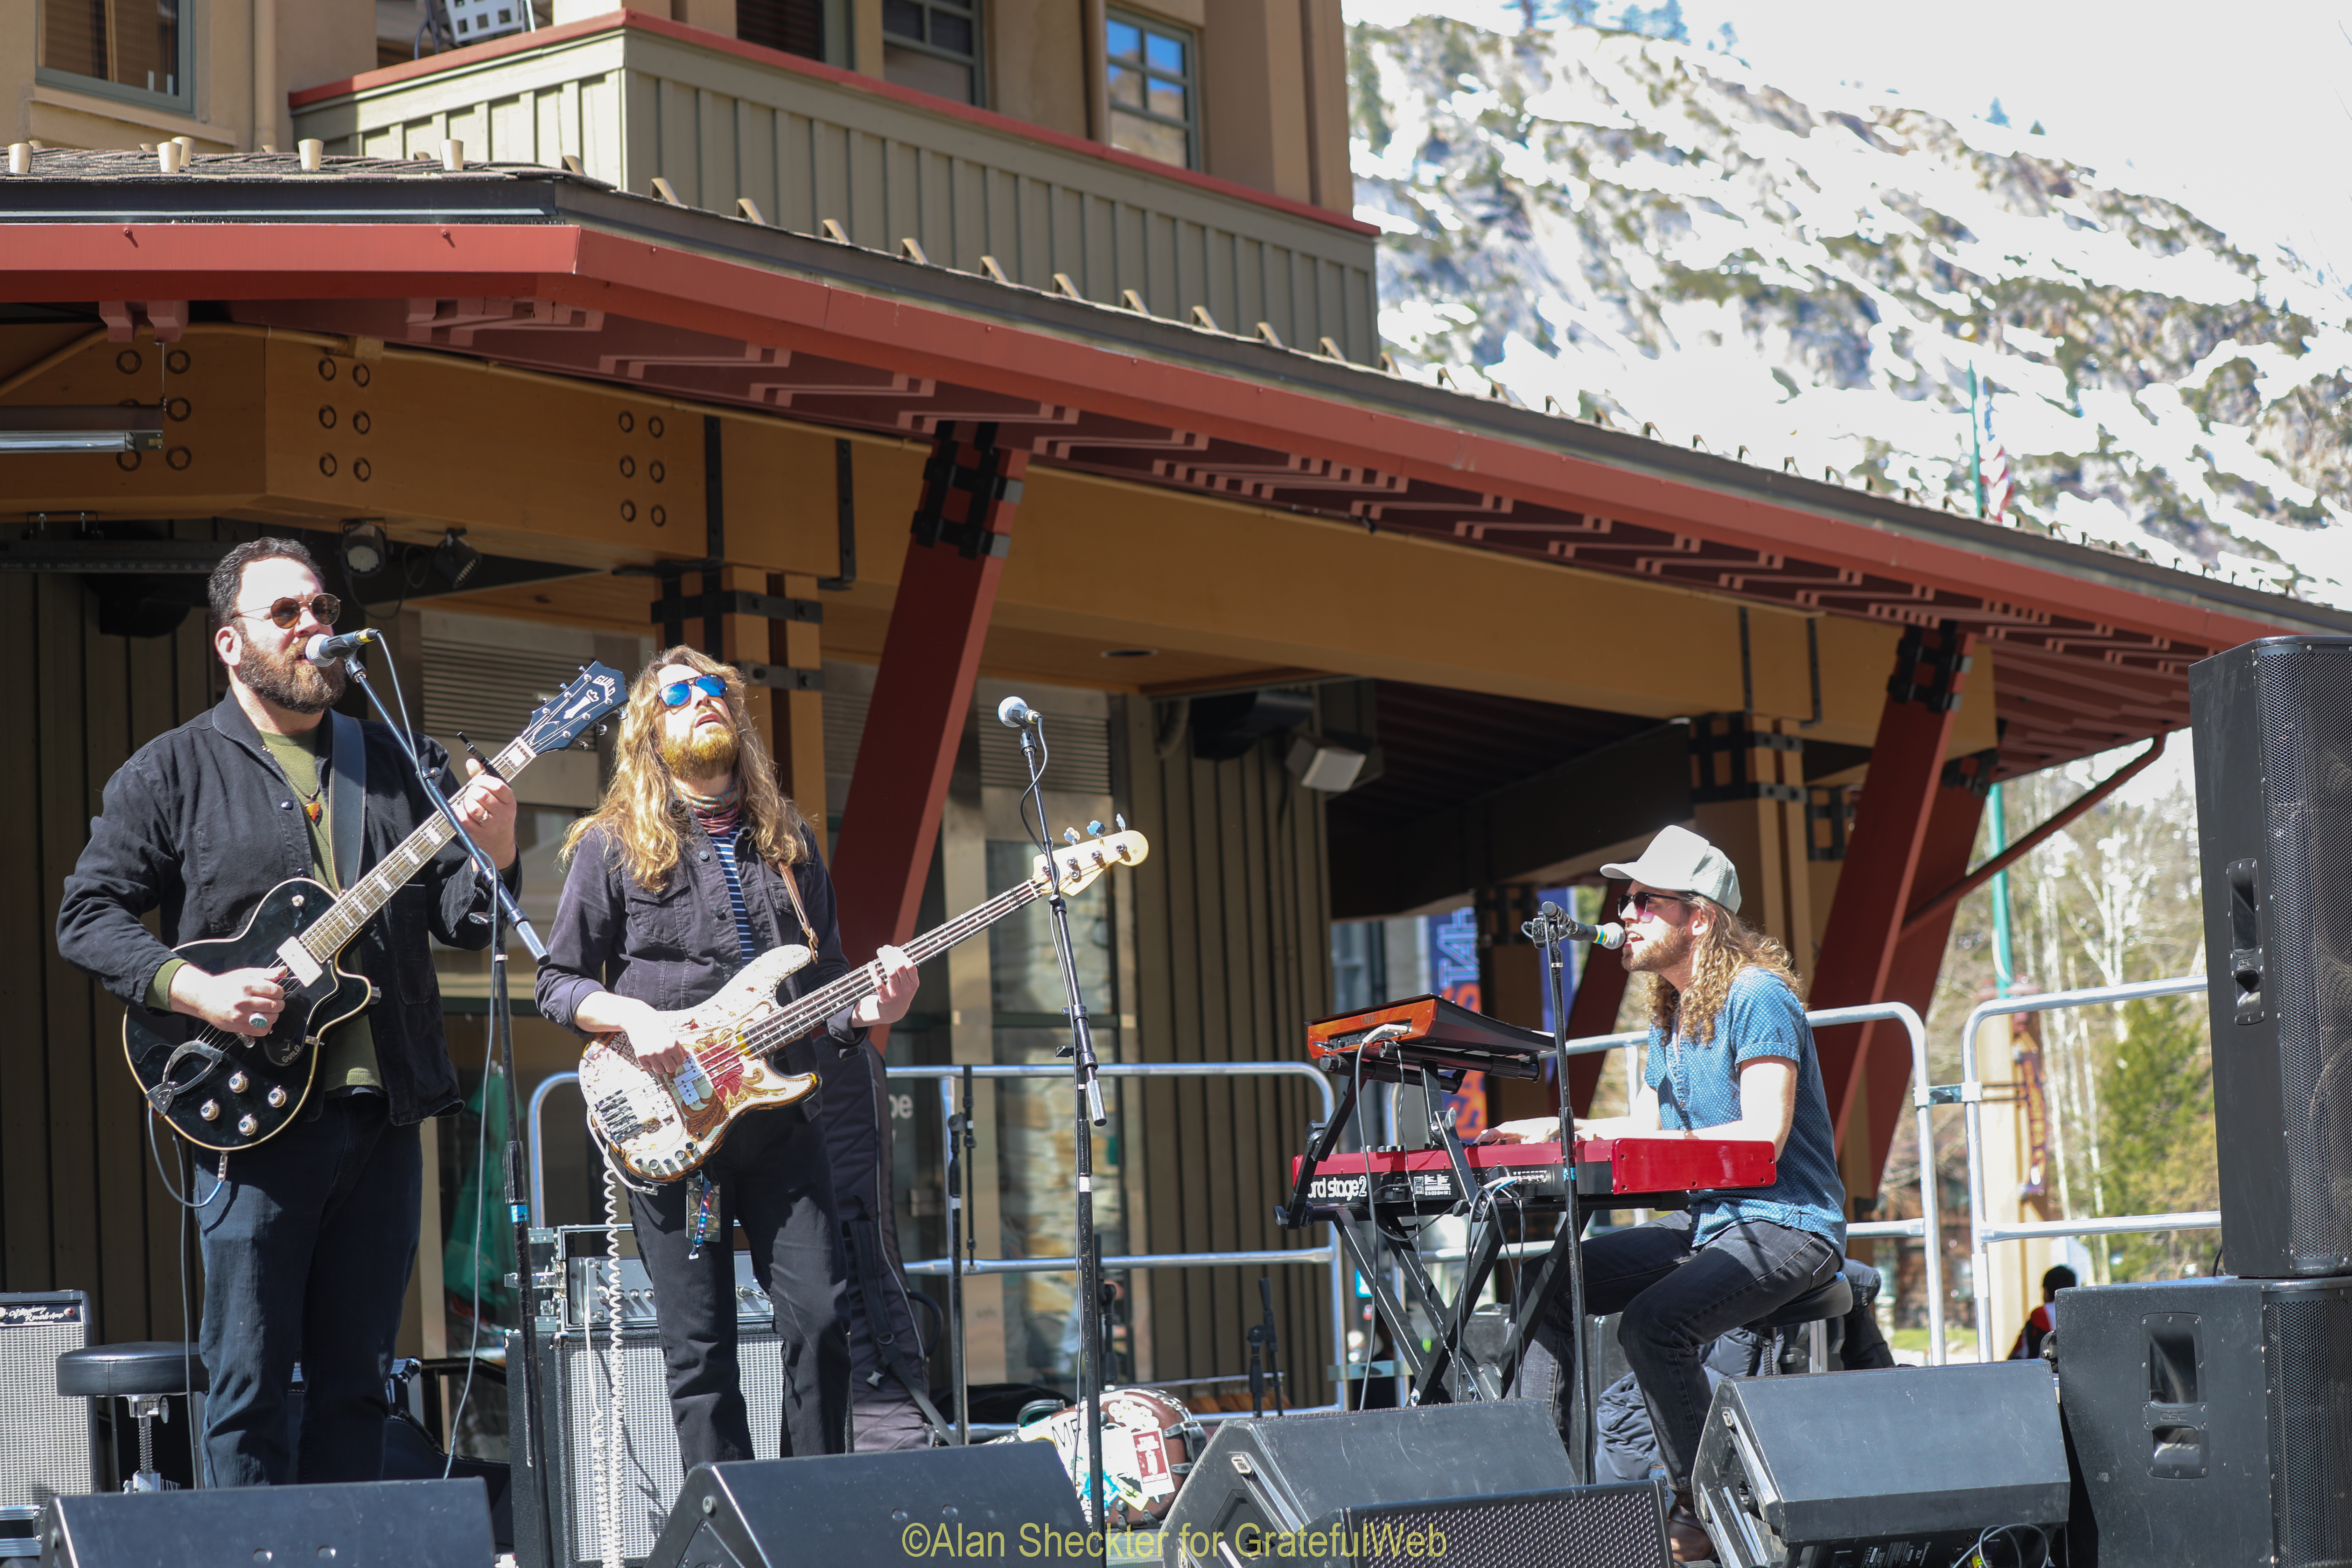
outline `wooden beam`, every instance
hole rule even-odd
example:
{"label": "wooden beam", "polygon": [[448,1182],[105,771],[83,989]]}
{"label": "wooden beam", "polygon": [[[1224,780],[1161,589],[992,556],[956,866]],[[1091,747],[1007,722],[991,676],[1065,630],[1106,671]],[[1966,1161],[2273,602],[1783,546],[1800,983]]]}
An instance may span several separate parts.
{"label": "wooden beam", "polygon": [[[1914,902],[1919,864],[1945,758],[1965,685],[1973,637],[1947,628],[1907,630],[1898,648],[1864,792],[1825,932],[1809,1000],[1814,1008],[1858,1005],[1885,999],[1904,918]],[[1862,1028],[1853,1026],[1825,1031],[1819,1047],[1824,1088],[1843,1147],[1861,1079]]]}
{"label": "wooden beam", "polygon": [[969,716],[980,660],[1026,468],[1027,453],[997,447],[995,426],[959,424],[942,430],[929,463],[844,816],[835,863],[845,950],[854,963],[869,957],[877,947],[908,938],[937,839],[950,772]]}

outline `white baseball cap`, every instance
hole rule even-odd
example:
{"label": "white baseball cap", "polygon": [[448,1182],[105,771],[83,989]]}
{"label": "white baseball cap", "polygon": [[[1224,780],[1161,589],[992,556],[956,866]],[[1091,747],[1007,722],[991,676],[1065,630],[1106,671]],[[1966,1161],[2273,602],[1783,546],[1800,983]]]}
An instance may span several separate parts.
{"label": "white baseball cap", "polygon": [[1735,914],[1740,908],[1741,895],[1738,873],[1728,858],[1705,837],[1678,826],[1662,828],[1635,862],[1609,864],[1600,868],[1605,877],[1636,882],[1664,891],[1694,893],[1709,899]]}

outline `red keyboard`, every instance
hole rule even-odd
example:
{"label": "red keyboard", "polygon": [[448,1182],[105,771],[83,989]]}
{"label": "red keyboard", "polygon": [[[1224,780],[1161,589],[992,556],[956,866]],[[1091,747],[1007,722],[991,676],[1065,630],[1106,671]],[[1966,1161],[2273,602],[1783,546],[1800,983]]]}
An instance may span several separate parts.
{"label": "red keyboard", "polygon": [[1549,1034],[1504,1023],[1437,995],[1422,995],[1357,1012],[1312,1021],[1308,1025],[1309,1057],[1329,1073],[1361,1071],[1365,1078],[1395,1081],[1402,1067],[1418,1067],[1445,1075],[1450,1089],[1464,1071],[1482,1071],[1508,1079],[1538,1079],[1554,1043]]}
{"label": "red keyboard", "polygon": [[[1661,1207],[1691,1192],[1770,1186],[1777,1177],[1772,1144],[1766,1141],[1659,1136],[1577,1139],[1574,1167],[1579,1194],[1627,1199],[1624,1206]],[[1368,1193],[1381,1211],[1447,1214],[1466,1198],[1444,1149],[1335,1152],[1318,1166],[1303,1194],[1310,1206],[1363,1211]],[[1559,1143],[1468,1145],[1464,1153],[1473,1177],[1499,1202],[1558,1207],[1562,1197]],[[1296,1182],[1301,1160],[1294,1158],[1292,1181]]]}

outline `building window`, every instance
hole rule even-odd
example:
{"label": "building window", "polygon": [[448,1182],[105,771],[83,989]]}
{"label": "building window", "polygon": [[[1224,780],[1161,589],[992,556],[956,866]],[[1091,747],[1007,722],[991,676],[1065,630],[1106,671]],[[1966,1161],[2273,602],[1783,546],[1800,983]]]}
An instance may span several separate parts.
{"label": "building window", "polygon": [[42,0],[39,53],[40,74],[59,78],[61,85],[98,89],[116,96],[152,97],[184,106],[191,101],[181,0]]}
{"label": "building window", "polygon": [[883,0],[883,27],[885,35],[885,77],[887,81],[965,103],[981,103],[979,0]]}
{"label": "building window", "polygon": [[809,58],[824,58],[823,0],[736,0],[737,36],[744,41]]}
{"label": "building window", "polygon": [[1181,168],[1198,166],[1198,102],[1195,72],[1196,45],[1189,30],[1114,11],[1106,16],[1106,46],[1112,145]]}

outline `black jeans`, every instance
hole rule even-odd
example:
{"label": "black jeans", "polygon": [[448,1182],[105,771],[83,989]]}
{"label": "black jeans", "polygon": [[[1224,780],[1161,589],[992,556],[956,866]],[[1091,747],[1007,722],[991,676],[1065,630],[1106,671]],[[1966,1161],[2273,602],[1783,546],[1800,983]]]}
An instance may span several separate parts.
{"label": "black jeans", "polygon": [[822,1131],[798,1105],[751,1112],[740,1121],[702,1170],[715,1186],[710,1224],[698,1258],[689,1261],[693,1232],[689,1179],[630,1194],[635,1238],[652,1286],[682,1468],[754,1458],[740,1373],[731,1226],[742,1226],[757,1275],[767,1284],[782,1359],[783,1390],[781,1453],[786,1458],[845,1452],[850,1368],[845,1297],[831,1172]]}
{"label": "black jeans", "polygon": [[[1694,1253],[1690,1246],[1694,1217],[1681,1214],[1583,1242],[1587,1311],[1595,1316],[1620,1311],[1619,1342],[1642,1389],[1674,1489],[1685,1491],[1711,1398],[1701,1359],[1712,1341],[1828,1282],[1841,1265],[1838,1250],[1823,1237],[1761,1220],[1736,1224]],[[1524,1397],[1549,1399],[1564,1432],[1570,1427],[1575,1338],[1565,1289],[1553,1300],[1529,1349],[1518,1389]]]}
{"label": "black jeans", "polygon": [[[215,1198],[210,1155],[200,1159],[193,1197],[212,1202],[197,1212],[205,1283],[199,1352],[209,1378],[205,1450],[209,1486],[373,1481],[381,1478],[389,1368],[418,1240],[422,1146],[416,1126],[389,1126],[389,1101],[380,1094],[330,1096],[314,1118],[305,1115],[255,1149],[230,1155],[227,1180]],[[299,1457],[289,1450],[287,1395],[298,1360],[305,1383]]]}

